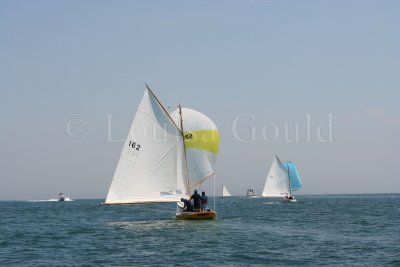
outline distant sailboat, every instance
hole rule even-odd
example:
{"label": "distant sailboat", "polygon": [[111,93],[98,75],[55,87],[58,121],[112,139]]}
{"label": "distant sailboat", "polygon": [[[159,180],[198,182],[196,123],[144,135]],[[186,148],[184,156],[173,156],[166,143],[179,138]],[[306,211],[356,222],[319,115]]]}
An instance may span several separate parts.
{"label": "distant sailboat", "polygon": [[276,155],[270,168],[262,195],[264,197],[283,197],[284,200],[293,202],[296,201],[292,195],[292,191],[300,189],[302,187],[299,175],[296,166],[291,162],[286,162],[284,165]]}
{"label": "distant sailboat", "polygon": [[228,190],[225,185],[223,185],[222,196],[223,197],[230,197],[231,195],[229,191]]}
{"label": "distant sailboat", "polygon": [[[146,86],[146,90],[141,101],[128,135],[106,198],[105,204],[133,204],[167,202],[180,202],[181,198],[188,198],[192,189],[214,174],[214,167],[219,141],[218,131],[201,130],[194,128],[205,126],[199,123],[205,116],[197,111],[179,108],[180,111],[169,114],[150,88]],[[212,218],[216,217],[216,211],[210,211]],[[209,140],[216,141],[211,144]],[[188,122],[183,126],[183,121]],[[215,136],[210,136],[211,132]],[[183,116],[188,118],[184,120]]]}

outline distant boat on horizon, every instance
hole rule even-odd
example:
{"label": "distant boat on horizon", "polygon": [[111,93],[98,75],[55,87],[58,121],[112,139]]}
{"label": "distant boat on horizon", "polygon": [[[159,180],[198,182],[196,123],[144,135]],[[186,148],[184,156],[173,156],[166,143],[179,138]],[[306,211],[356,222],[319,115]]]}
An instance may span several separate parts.
{"label": "distant boat on horizon", "polygon": [[65,202],[69,201],[73,201],[72,199],[64,195],[64,193],[59,193],[58,196],[59,197],[55,199],[43,200],[46,201],[50,201],[50,202],[54,201]]}
{"label": "distant boat on horizon", "polygon": [[283,163],[279,159],[275,154],[274,160],[270,168],[265,184],[262,195],[264,197],[282,197],[284,201],[297,202],[291,192],[298,190],[302,188],[300,177],[296,165],[290,161]]}
{"label": "distant boat on horizon", "polygon": [[256,195],[254,191],[254,189],[250,188],[248,190],[247,188],[246,197],[256,197]]}
{"label": "distant boat on horizon", "polygon": [[65,201],[65,197],[63,193],[59,193],[58,197],[58,201]]}

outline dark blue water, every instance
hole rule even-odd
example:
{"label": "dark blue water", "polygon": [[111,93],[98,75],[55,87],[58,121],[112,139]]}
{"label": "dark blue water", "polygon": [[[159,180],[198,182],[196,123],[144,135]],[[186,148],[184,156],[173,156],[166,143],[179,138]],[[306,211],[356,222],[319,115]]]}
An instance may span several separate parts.
{"label": "dark blue water", "polygon": [[0,266],[69,266],[73,265],[100,266],[187,266],[191,265],[212,266],[311,266],[319,265],[338,266],[400,266],[400,194],[393,195],[372,195],[298,196],[298,203],[286,203],[259,198],[250,199],[234,197],[228,199],[216,198],[216,204],[219,215],[218,219],[213,221],[178,221],[174,220],[175,204],[116,206],[100,206],[101,200],[79,200],[72,202],[0,202]]}

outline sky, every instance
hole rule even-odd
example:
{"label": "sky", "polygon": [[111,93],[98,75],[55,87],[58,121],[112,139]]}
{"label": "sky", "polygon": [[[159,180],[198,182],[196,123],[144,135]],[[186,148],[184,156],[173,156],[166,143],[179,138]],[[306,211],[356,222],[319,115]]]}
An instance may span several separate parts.
{"label": "sky", "polygon": [[[167,107],[175,108],[178,104],[200,111],[211,118],[219,128],[221,141],[216,170],[216,192],[220,194],[224,183],[233,195],[244,195],[248,187],[260,195],[275,154],[283,161],[291,160],[297,164],[304,187],[298,194],[371,193],[400,193],[400,178],[395,168],[399,162],[400,107],[400,36],[398,28],[400,1],[284,1],[264,0],[204,1],[15,1],[1,0],[0,5],[0,99],[1,123],[0,156],[0,200],[49,199],[62,192],[73,198],[105,198],[121,152],[122,146],[147,83]],[[212,182],[203,186],[209,193],[212,189]]]}

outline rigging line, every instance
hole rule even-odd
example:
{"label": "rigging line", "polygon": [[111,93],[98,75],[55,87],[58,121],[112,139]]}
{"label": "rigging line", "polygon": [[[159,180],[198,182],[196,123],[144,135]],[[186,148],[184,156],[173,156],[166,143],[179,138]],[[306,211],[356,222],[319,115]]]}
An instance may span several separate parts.
{"label": "rigging line", "polygon": [[[179,105],[181,121],[181,128],[179,128],[175,122],[171,117],[164,106],[158,98],[146,83],[145,84],[145,85],[147,89],[153,96],[159,104],[165,113],[173,124],[178,130],[181,133],[183,145],[184,147],[185,164],[186,166],[186,177],[188,181],[188,187],[189,185],[189,181],[187,164],[187,160],[185,143],[184,138],[182,120],[182,115],[181,106]],[[188,194],[190,195],[190,188],[189,186],[189,190]]]}
{"label": "rigging line", "polygon": [[291,191],[290,176],[290,168],[289,163],[287,163],[287,169],[288,167],[287,171],[288,175],[289,182],[288,180],[289,188],[289,194],[290,196],[292,192]]}
{"label": "rigging line", "polygon": [[167,115],[170,120],[173,124],[178,130],[178,131],[182,133],[181,131],[174,121],[171,117],[170,115],[164,106],[158,98],[154,93],[145,82],[145,85],[148,91],[149,91],[159,104],[163,110]]}
{"label": "rigging line", "polygon": [[216,175],[214,171],[214,208],[213,206],[214,211],[216,211],[215,196],[216,192],[215,189]]}
{"label": "rigging line", "polygon": [[188,164],[187,160],[186,147],[184,134],[183,127],[183,119],[181,106],[179,103],[180,124],[181,128],[181,130],[180,130],[182,137],[184,151],[185,167],[185,171],[187,182],[188,190],[189,190],[188,194],[190,195],[191,194],[190,189],[191,189],[190,184],[188,172]]}

